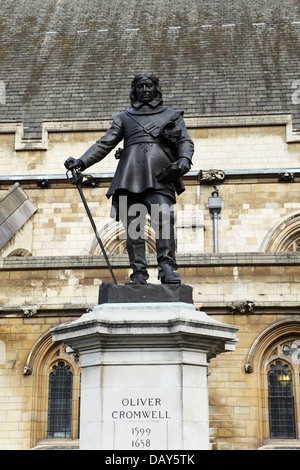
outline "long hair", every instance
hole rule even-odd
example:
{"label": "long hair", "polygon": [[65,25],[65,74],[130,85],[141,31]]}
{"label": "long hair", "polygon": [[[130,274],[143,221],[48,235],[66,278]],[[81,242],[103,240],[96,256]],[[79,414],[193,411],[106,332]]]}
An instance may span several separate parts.
{"label": "long hair", "polygon": [[137,101],[136,90],[136,85],[138,81],[139,80],[143,78],[147,78],[151,79],[155,86],[156,90],[156,100],[161,104],[163,104],[162,93],[159,83],[158,79],[154,74],[150,73],[139,73],[134,76],[134,77],[131,83],[130,99],[132,104]]}

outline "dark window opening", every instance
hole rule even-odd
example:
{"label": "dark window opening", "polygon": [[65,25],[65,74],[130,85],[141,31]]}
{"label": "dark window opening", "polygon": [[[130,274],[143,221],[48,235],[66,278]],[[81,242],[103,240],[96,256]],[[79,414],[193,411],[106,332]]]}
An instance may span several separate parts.
{"label": "dark window opening", "polygon": [[288,365],[284,364],[280,361],[277,361],[275,365],[271,365],[268,375],[269,410],[270,436],[272,438],[286,438],[291,439],[296,438],[294,405],[293,386],[293,379],[292,374],[288,369]]}
{"label": "dark window opening", "polygon": [[47,438],[71,438],[72,405],[73,374],[70,370],[70,366],[61,361],[51,369],[52,371],[49,376],[49,387],[48,410],[48,421]]}

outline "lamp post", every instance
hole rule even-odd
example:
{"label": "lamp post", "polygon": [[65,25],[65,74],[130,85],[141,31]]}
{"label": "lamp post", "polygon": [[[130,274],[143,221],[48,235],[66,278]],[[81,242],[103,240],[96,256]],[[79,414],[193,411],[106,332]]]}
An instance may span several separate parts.
{"label": "lamp post", "polygon": [[218,225],[219,213],[221,212],[222,200],[220,196],[219,198],[219,193],[217,188],[218,187],[214,186],[214,191],[212,192],[212,196],[208,198],[208,207],[211,215],[211,219],[213,220],[214,245],[214,252],[217,253],[219,252],[218,239]]}

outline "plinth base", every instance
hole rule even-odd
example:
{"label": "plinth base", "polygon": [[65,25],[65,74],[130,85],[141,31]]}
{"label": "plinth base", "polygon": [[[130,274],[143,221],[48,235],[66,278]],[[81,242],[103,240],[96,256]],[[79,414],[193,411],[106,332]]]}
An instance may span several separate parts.
{"label": "plinth base", "polygon": [[126,303],[107,303],[96,306],[93,310],[71,323],[57,326],[51,330],[53,340],[63,342],[80,354],[82,374],[81,381],[80,449],[125,450],[181,450],[209,449],[209,426],[208,403],[207,368],[209,359],[222,352],[235,349],[237,327],[219,322],[211,318],[203,312],[198,312],[191,303],[181,302],[148,302]]}
{"label": "plinth base", "polygon": [[104,283],[100,285],[98,304],[111,303],[131,303],[140,302],[144,303],[167,302],[176,302],[193,303],[192,292],[192,287],[184,284],[148,284],[144,285],[134,284],[125,284],[125,285],[110,283]]}

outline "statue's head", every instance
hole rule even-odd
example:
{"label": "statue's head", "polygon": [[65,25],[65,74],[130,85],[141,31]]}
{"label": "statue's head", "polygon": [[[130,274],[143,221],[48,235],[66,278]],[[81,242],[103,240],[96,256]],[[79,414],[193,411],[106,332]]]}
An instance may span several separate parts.
{"label": "statue's head", "polygon": [[[144,85],[146,86],[148,83],[148,88],[145,96],[149,96],[145,100],[151,101],[154,99],[161,104],[163,103],[162,94],[158,79],[154,74],[150,73],[140,73],[136,74],[132,81],[131,85],[130,100],[133,105],[137,100],[141,101],[142,95],[142,91],[141,86]],[[152,86],[149,85],[152,84]]]}

